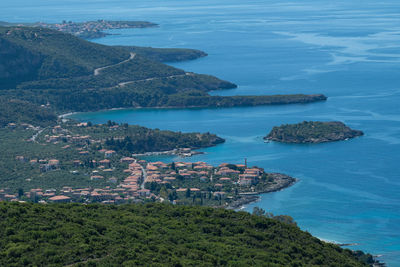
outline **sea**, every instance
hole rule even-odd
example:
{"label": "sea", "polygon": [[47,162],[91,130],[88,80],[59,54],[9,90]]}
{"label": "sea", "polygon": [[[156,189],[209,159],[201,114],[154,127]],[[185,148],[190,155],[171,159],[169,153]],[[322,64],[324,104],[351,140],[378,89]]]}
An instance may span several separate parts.
{"label": "sea", "polygon": [[[322,93],[329,97],[327,101],[314,104],[228,108],[186,109],[126,109],[74,114],[70,117],[78,120],[103,123],[109,120],[183,132],[213,132],[226,139],[226,143],[202,150],[207,153],[189,158],[166,156],[151,158],[166,161],[205,161],[213,164],[228,163],[244,163],[246,158],[249,165],[263,167],[266,171],[284,173],[300,179],[295,185],[279,192],[261,195],[260,201],[247,205],[242,209],[251,212],[254,207],[260,207],[275,214],[287,214],[295,219],[300,228],[324,240],[340,243],[355,243],[349,248],[377,255],[390,266],[400,266],[400,0],[373,1],[369,0],[338,1],[318,0],[249,0],[189,1],[167,0],[140,1],[136,0],[34,0],[0,0],[0,21],[19,22],[59,22],[63,20],[82,21],[102,19],[111,20],[145,20],[160,24],[158,28],[111,30],[112,35],[92,41],[109,45],[132,45],[158,47],[196,48],[207,52],[209,56],[197,60],[169,64],[188,71],[213,75],[238,84],[238,89],[211,92],[215,95],[261,95],[265,94]],[[262,138],[276,125],[301,122],[306,120],[341,121],[353,128],[364,131],[365,136],[345,141],[312,145],[265,143]]]}

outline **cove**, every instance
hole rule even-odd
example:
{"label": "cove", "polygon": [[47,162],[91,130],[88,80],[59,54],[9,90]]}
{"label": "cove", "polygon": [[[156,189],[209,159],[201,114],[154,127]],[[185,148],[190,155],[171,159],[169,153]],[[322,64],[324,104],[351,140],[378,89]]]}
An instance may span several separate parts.
{"label": "cove", "polygon": [[[123,20],[145,20],[160,24],[160,28],[118,30],[110,32],[114,34],[94,41],[110,45],[134,45],[160,47],[183,47],[201,49],[210,55],[199,60],[172,64],[188,71],[211,74],[239,85],[238,89],[214,92],[221,95],[256,94],[323,93],[329,97],[328,102],[305,105],[273,106],[220,109],[161,109],[117,110],[93,113],[74,114],[72,118],[100,123],[112,120],[155,128],[188,131],[209,131],[226,138],[227,143],[203,150],[208,153],[187,160],[203,160],[213,164],[224,162],[240,163],[247,157],[249,163],[273,171],[285,173],[302,180],[292,187],[280,192],[263,195],[261,201],[248,206],[246,210],[250,211],[256,205],[276,214],[289,214],[296,220],[301,228],[321,238],[342,243],[360,243],[352,248],[383,255],[383,259],[390,266],[400,266],[400,114],[398,104],[400,100],[400,27],[398,21],[399,2],[394,0],[379,2],[370,0],[340,1],[326,1],[306,0],[299,2],[290,1],[254,0],[244,2],[235,0],[184,2],[175,0],[146,2],[135,0],[118,0],[114,1],[92,0],[85,1],[69,0],[54,1],[40,0],[30,2],[19,0],[3,0],[0,4],[0,20],[15,22],[28,22],[35,21],[58,22],[63,19],[77,21],[104,19]],[[273,143],[265,143],[261,140],[273,126],[285,123],[297,123],[304,120],[340,120],[353,128],[363,130],[365,136],[347,141],[314,145],[292,145]],[[167,157],[161,160],[169,161],[178,159]]]}

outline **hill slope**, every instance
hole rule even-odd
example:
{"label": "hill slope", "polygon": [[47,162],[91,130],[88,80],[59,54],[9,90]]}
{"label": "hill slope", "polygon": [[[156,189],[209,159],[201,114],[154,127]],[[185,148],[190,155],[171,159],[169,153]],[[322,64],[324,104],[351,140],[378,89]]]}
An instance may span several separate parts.
{"label": "hill slope", "polygon": [[209,75],[201,75],[184,71],[161,63],[157,61],[180,57],[196,57],[204,55],[199,51],[165,50],[157,50],[150,48],[124,47],[111,47],[89,42],[71,35],[53,30],[36,27],[0,27],[0,44],[2,45],[0,67],[0,94],[8,98],[18,98],[41,105],[49,103],[55,112],[76,111],[92,111],[107,108],[136,107],[220,107],[302,103],[306,103],[325,100],[326,96],[320,95],[244,96],[226,97],[210,96],[207,92],[214,90],[234,88],[236,85]]}
{"label": "hill slope", "polygon": [[[114,81],[116,85],[120,82],[151,78],[157,78],[179,74],[184,74],[184,71],[138,56],[134,60],[130,60],[131,54],[127,49],[102,45],[83,40],[74,36],[57,31],[38,27],[0,27],[0,40],[2,47],[2,60],[0,64],[0,69],[7,70],[7,74],[0,77],[0,86],[5,84],[12,78],[17,86],[24,82],[23,89],[37,88],[46,89],[49,85],[53,89],[65,88],[65,79],[73,83],[67,88],[73,88],[77,85],[84,88],[99,87],[108,87],[112,85],[102,80]],[[99,77],[92,77],[96,68],[99,68],[109,66]],[[64,77],[64,84],[51,83]],[[35,81],[36,83],[31,85],[25,81]],[[3,87],[3,89],[12,89],[12,87]],[[51,82],[38,82],[47,80]]]}
{"label": "hill slope", "polygon": [[29,102],[21,100],[15,99],[7,99],[3,97],[0,97],[0,127],[3,127],[10,123],[27,123],[31,124],[35,126],[43,126],[54,125],[57,119],[56,115],[45,107],[40,107]]}
{"label": "hill slope", "polygon": [[[7,77],[0,76],[0,85],[6,84],[6,80],[11,78],[15,80],[15,84],[19,84],[19,80],[26,81],[43,80],[51,78],[68,78],[86,75],[90,75],[95,68],[117,63],[129,57],[129,52],[125,50],[96,44],[78,38],[71,35],[48,29],[41,28],[19,27],[0,27],[0,38],[2,58],[5,57],[0,63],[0,69],[7,70]],[[21,66],[25,71],[21,72]]]}
{"label": "hill slope", "polygon": [[325,243],[294,226],[263,217],[220,209],[156,204],[111,206],[101,205],[51,205],[0,203],[0,248],[0,266],[44,265],[61,266],[80,263],[84,266],[229,266],[368,266],[355,258],[350,250],[345,250],[335,245]]}

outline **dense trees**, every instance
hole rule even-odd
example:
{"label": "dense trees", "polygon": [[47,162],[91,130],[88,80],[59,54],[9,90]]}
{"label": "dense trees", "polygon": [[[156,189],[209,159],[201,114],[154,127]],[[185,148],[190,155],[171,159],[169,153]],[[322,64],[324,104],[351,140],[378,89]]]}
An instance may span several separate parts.
{"label": "dense trees", "polygon": [[[199,55],[200,51],[184,50],[156,50],[149,48],[142,48],[136,47],[128,49],[101,45],[89,42],[65,33],[37,27],[0,27],[0,43],[2,47],[1,55],[4,60],[0,62],[0,77],[0,89],[12,89],[16,87],[23,89],[80,89],[107,88],[115,86],[119,83],[156,78],[170,77],[176,75],[185,75],[184,71],[166,65],[140,56],[144,54],[154,58],[161,54],[170,59],[183,53]],[[113,66],[102,70],[98,75],[93,75],[95,69],[104,66]],[[128,60],[132,49],[140,51],[132,60]],[[206,81],[198,81],[203,84]]]}
{"label": "dense trees", "polygon": [[0,266],[41,265],[61,266],[78,263],[82,266],[253,266],[367,266],[356,258],[350,250],[342,249],[336,245],[325,243],[294,226],[260,216],[254,216],[244,212],[235,212],[222,209],[156,204],[111,206],[103,205],[81,205],[75,204],[49,205],[8,203],[0,203]]}
{"label": "dense trees", "polygon": [[55,114],[46,107],[40,107],[29,102],[15,99],[8,99],[4,97],[0,97],[0,128],[10,123],[27,123],[32,124],[36,126],[46,126],[50,125],[55,124],[57,118]]}
{"label": "dense trees", "polygon": [[134,153],[154,152],[161,151],[167,151],[179,148],[199,148],[211,146],[218,144],[223,143],[225,140],[213,134],[207,133],[203,134],[197,133],[186,133],[167,131],[163,131],[156,129],[154,130],[143,127],[135,126],[136,127],[131,127],[124,139],[114,139],[113,137],[109,138],[105,141],[105,147],[128,155]]}
{"label": "dense trees", "polygon": [[[129,52],[125,50],[92,43],[73,36],[49,29],[26,27],[0,27],[0,39],[4,44],[2,47],[2,54],[7,55],[15,55],[16,57],[1,61],[0,68],[7,69],[10,78],[15,77],[14,73],[19,73],[19,68],[27,69],[26,75],[29,74],[30,80],[40,80],[52,78],[67,78],[91,74],[95,68],[117,63],[125,59],[129,58]],[[13,64],[17,59],[19,64]],[[25,76],[20,77],[23,81]],[[1,85],[2,79],[0,80]]]}
{"label": "dense trees", "polygon": [[[138,107],[224,107],[300,103],[307,103],[327,99],[322,95],[285,95],[263,96],[211,96],[207,92],[214,90],[234,88],[236,85],[209,75],[192,74],[156,61],[169,61],[193,58],[204,56],[204,52],[193,50],[140,48],[142,47],[110,47],[89,42],[70,35],[48,29],[27,27],[0,27],[0,44],[2,48],[1,55],[5,60],[0,63],[0,82],[0,95],[9,98],[17,98],[40,105],[49,103],[55,112],[86,111],[94,111],[102,109]],[[94,75],[94,69],[105,66],[109,67]],[[129,52],[137,54],[129,60]]]}
{"label": "dense trees", "polygon": [[317,143],[333,141],[343,140],[354,137],[363,135],[363,132],[358,130],[353,130],[341,122],[334,121],[332,122],[306,121],[296,124],[290,124],[282,125],[278,127],[274,127],[270,133],[263,139],[265,139],[290,143]]}
{"label": "dense trees", "polygon": [[205,52],[198,50],[193,49],[171,48],[155,48],[149,47],[127,46],[117,46],[152,60],[162,62],[174,62],[178,61],[191,60],[207,56]]}
{"label": "dense trees", "polygon": [[285,215],[276,215],[276,217],[273,213],[267,212],[261,208],[257,207],[254,207],[253,210],[252,214],[258,216],[262,216],[268,218],[274,219],[284,223],[291,224],[297,226],[297,224],[291,216]]}
{"label": "dense trees", "polygon": [[[192,133],[185,133],[156,129],[152,129],[136,125],[118,124],[108,120],[107,124],[102,125],[102,124],[85,127],[77,127],[74,122],[64,125],[68,130],[75,134],[88,135],[98,140],[105,140],[104,148],[111,149],[123,154],[129,155],[133,153],[155,152],[172,150],[178,148],[201,148],[216,145],[224,142],[225,140],[214,134],[208,133],[200,133],[196,132]],[[114,125],[116,127],[109,128]]]}

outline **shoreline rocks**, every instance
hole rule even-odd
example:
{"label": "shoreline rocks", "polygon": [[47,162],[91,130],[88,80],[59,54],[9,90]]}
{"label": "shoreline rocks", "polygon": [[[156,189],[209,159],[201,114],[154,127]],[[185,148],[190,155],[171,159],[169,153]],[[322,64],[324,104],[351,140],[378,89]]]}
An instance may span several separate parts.
{"label": "shoreline rocks", "polygon": [[289,187],[293,185],[299,181],[298,179],[292,177],[285,174],[277,173],[268,173],[269,176],[273,178],[274,184],[267,187],[267,188],[253,192],[240,193],[241,198],[237,200],[230,203],[226,208],[229,209],[236,209],[243,208],[243,206],[256,202],[260,200],[260,195],[266,193],[270,193],[280,191]]}

